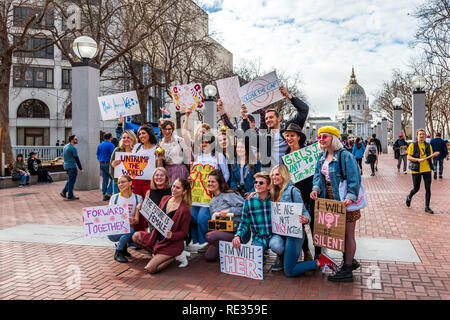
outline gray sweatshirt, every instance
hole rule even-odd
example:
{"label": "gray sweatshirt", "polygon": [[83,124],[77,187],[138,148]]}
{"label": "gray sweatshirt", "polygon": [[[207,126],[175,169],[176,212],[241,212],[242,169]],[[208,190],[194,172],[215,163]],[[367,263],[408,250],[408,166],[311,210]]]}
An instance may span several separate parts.
{"label": "gray sweatshirt", "polygon": [[210,211],[211,217],[215,213],[229,208],[229,212],[234,214],[233,221],[239,222],[241,217],[243,208],[244,200],[241,196],[233,192],[229,193],[221,193],[217,196],[214,196],[211,200],[209,204]]}

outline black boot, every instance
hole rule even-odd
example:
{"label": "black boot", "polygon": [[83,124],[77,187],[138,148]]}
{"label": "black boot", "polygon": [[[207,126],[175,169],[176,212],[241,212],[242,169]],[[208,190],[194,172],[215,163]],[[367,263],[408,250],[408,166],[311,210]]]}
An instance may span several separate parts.
{"label": "black boot", "polygon": [[[353,271],[359,268],[360,267],[360,263],[355,259],[353,259],[352,262],[352,271]],[[341,268],[344,263],[345,259],[345,252],[343,252],[343,253]]]}
{"label": "black boot", "polygon": [[129,257],[132,255],[127,251],[128,246],[126,244],[123,250],[124,256]]}
{"label": "black boot", "polygon": [[334,275],[327,276],[329,281],[340,282],[353,282],[352,265],[350,265],[344,264],[340,270]]}
{"label": "black boot", "polygon": [[124,263],[128,262],[128,259],[125,257],[124,252],[125,251],[120,250],[116,250],[115,252],[114,259],[119,262]]}

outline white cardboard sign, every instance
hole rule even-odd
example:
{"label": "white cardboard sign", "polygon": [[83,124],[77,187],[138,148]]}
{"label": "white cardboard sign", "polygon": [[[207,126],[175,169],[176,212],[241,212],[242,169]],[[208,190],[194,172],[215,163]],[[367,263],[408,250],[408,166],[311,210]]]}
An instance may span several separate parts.
{"label": "white cardboard sign", "polygon": [[130,224],[127,203],[122,205],[113,205],[83,208],[83,221],[85,237],[101,237],[109,235],[126,234],[130,232]]}
{"label": "white cardboard sign", "polygon": [[122,116],[128,116],[137,114],[141,113],[138,100],[136,91],[127,92],[99,97],[98,96],[98,101],[100,109],[102,120],[108,120],[117,119]]}
{"label": "white cardboard sign", "polygon": [[154,203],[150,198],[146,197],[143,202],[140,212],[147,220],[150,223],[165,237],[167,236],[167,232],[170,231],[174,222],[169,216]]}
{"label": "white cardboard sign", "polygon": [[303,237],[302,225],[299,220],[299,216],[302,215],[303,204],[299,203],[291,203],[275,202],[271,202],[271,210],[272,232],[273,233],[281,235],[299,238]]}
{"label": "white cardboard sign", "polygon": [[220,98],[222,101],[224,110],[229,117],[240,117],[242,113],[240,112],[242,103],[239,94],[239,90],[240,86],[239,84],[239,80],[237,76],[233,77],[222,79],[216,81],[219,94]]}
{"label": "white cardboard sign", "polygon": [[114,168],[114,178],[119,178],[121,175],[125,174],[129,176],[134,179],[145,180],[151,180],[153,173],[155,169],[155,156],[148,157],[148,156],[137,155],[132,153],[120,152],[115,152],[115,160],[119,160],[122,162]]}
{"label": "white cardboard sign", "polygon": [[235,249],[231,242],[220,241],[219,244],[220,262],[221,272],[223,273],[255,279],[259,280],[263,280],[263,252],[261,246],[256,246],[241,244],[240,249]]}

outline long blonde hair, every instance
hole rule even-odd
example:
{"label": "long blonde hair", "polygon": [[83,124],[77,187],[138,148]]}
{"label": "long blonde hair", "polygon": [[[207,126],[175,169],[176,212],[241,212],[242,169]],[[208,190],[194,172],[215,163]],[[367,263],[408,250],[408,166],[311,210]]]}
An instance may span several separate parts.
{"label": "long blonde hair", "polygon": [[190,183],[186,180],[181,178],[177,178],[174,182],[179,181],[183,188],[186,192],[184,196],[183,195],[183,200],[185,201],[189,208],[191,208],[192,204],[191,187]]}
{"label": "long blonde hair", "polygon": [[165,176],[165,186],[166,188],[170,188],[170,180],[167,172],[165,168],[161,167],[156,167],[154,171],[152,176],[150,188],[152,189],[150,190],[155,190],[157,189],[156,184],[154,181],[154,177],[156,172],[159,171],[163,172],[163,173]]}
{"label": "long blonde hair", "polygon": [[[124,133],[125,135],[125,133],[130,137],[131,143],[131,148],[132,150],[134,146],[138,141],[138,139],[135,133],[131,130],[127,130],[129,129],[123,131],[122,136],[122,138]],[[124,149],[123,140],[121,139],[119,143],[119,147],[122,149]]]}
{"label": "long blonde hair", "polygon": [[[285,189],[290,182],[291,180],[290,176],[289,171],[286,165],[282,164],[281,164],[272,168],[270,174],[271,179],[270,190],[271,195],[274,202],[279,202]],[[283,180],[282,186],[278,186],[274,185],[273,180],[273,175],[276,169],[277,170],[278,170]]]}

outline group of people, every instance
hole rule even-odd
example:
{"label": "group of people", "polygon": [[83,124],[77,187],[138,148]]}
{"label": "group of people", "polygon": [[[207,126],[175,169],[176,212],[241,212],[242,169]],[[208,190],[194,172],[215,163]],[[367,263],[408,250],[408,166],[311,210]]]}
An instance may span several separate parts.
{"label": "group of people", "polygon": [[[342,201],[348,206],[357,200],[361,182],[361,174],[354,156],[343,148],[338,129],[333,127],[320,127],[318,139],[322,151],[314,175],[293,184],[288,169],[283,163],[282,156],[307,146],[306,135],[302,132],[309,110],[309,106],[282,87],[280,92],[290,100],[297,111],[289,121],[283,122],[277,110],[270,108],[260,112],[262,121],[258,127],[244,105],[241,110],[243,117],[241,128],[246,134],[242,138],[230,137],[229,132],[237,129],[232,125],[223,109],[222,101],[218,100],[218,109],[228,130],[219,129],[216,133],[208,123],[202,123],[191,133],[189,125],[192,110],[187,110],[181,133],[177,134],[174,122],[170,119],[161,119],[159,127],[162,135],[159,142],[151,126],[142,125],[136,134],[131,130],[121,130],[119,145],[113,149],[110,144],[111,135],[105,135],[105,141],[100,144],[97,154],[104,180],[102,187],[103,197],[112,205],[128,204],[131,229],[129,234],[109,236],[111,241],[117,242],[114,259],[120,262],[127,262],[130,255],[127,249],[131,246],[148,250],[152,256],[145,268],[148,273],[160,272],[184,252],[185,245],[194,244],[201,245],[198,253],[203,253],[206,261],[216,261],[219,256],[219,241],[229,241],[237,248],[251,240],[252,245],[262,246],[265,252],[270,249],[277,254],[277,260],[272,267],[273,271],[282,270],[290,277],[327,266],[337,272],[329,277],[329,281],[353,281],[352,271],[360,266],[354,258],[356,248],[355,235],[355,225],[360,216],[360,211],[347,212],[345,249],[341,268],[323,254],[320,247],[314,247],[314,253],[310,252],[307,234],[304,227],[302,238],[282,236],[272,233],[271,214],[271,202],[288,202],[301,203],[303,208],[298,214],[299,222],[314,231],[314,201],[318,198],[327,198]],[[115,159],[115,152],[129,152],[146,158],[156,166],[151,180],[134,179],[126,174],[114,179],[114,170],[121,162]],[[152,227],[140,213],[144,197],[148,197],[175,222],[165,238]],[[72,177],[76,176],[77,168],[82,169],[74,146],[77,142],[76,136],[71,136],[64,150],[65,167],[70,178],[60,196],[74,199]],[[201,181],[207,201],[190,192],[199,176],[192,169],[198,166],[207,167],[212,170]],[[208,230],[208,221],[212,219],[232,219],[233,230]],[[339,185],[343,176],[347,180],[348,190],[344,200],[340,198]],[[298,261],[303,250],[303,261]],[[108,174],[111,182],[105,183]],[[251,143],[254,137],[258,143]]]}
{"label": "group of people", "polygon": [[25,162],[23,154],[17,154],[16,159],[13,164],[12,172],[11,176],[13,181],[19,181],[19,189],[25,186],[29,186],[31,176],[38,176],[38,183],[49,183],[53,182],[53,180],[49,173],[47,169],[43,167],[41,161],[38,157],[38,154],[35,152],[30,152],[27,161]]}
{"label": "group of people", "polygon": [[372,136],[363,141],[360,137],[356,137],[355,141],[351,140],[341,140],[344,147],[346,149],[353,154],[360,169],[360,174],[363,175],[363,159],[365,159],[365,163],[370,165],[371,169],[371,173],[370,176],[375,176],[375,172],[378,171],[378,164],[379,154],[382,152],[380,139],[376,138],[376,134],[372,134]]}

